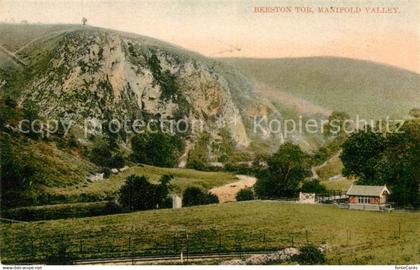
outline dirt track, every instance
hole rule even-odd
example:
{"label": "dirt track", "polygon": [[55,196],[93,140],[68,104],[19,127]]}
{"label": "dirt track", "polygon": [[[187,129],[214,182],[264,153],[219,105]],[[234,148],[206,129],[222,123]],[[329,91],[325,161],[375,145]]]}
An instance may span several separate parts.
{"label": "dirt track", "polygon": [[238,192],[242,189],[249,187],[251,187],[255,184],[257,179],[255,177],[244,175],[237,175],[239,181],[234,182],[223,186],[214,188],[209,191],[214,194],[219,198],[219,202],[221,203],[233,201],[236,201],[235,197]]}

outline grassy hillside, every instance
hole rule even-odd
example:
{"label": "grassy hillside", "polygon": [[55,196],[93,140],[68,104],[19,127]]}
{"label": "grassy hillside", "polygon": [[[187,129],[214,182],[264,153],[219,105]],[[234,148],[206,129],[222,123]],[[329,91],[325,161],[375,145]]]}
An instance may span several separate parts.
{"label": "grassy hillside", "polygon": [[406,115],[411,108],[418,107],[420,103],[420,78],[419,74],[393,67],[365,61],[341,58],[323,57],[305,58],[263,59],[226,58],[220,60],[237,68],[246,75],[277,90],[290,94],[330,110],[344,111],[354,116],[358,114],[363,117],[367,117],[376,119],[383,118],[387,115],[398,117]]}
{"label": "grassy hillside", "polygon": [[91,183],[86,181],[72,186],[63,188],[59,187],[46,188],[44,191],[58,197],[64,197],[64,201],[69,202],[73,202],[85,200],[96,201],[114,199],[120,187],[125,181],[128,176],[133,174],[141,176],[143,175],[154,181],[158,181],[161,176],[167,174],[175,176],[171,183],[174,191],[180,195],[186,187],[193,186],[200,187],[207,190],[217,186],[221,186],[231,182],[237,181],[236,176],[231,173],[219,172],[205,172],[189,169],[167,168],[162,168],[145,165],[143,166],[134,166],[123,172],[113,175],[108,179],[101,181]]}
{"label": "grassy hillside", "polygon": [[12,52],[16,51],[24,45],[33,40],[48,36],[54,33],[57,33],[66,30],[76,29],[82,27],[79,25],[74,25],[58,24],[54,25],[36,24],[30,24],[26,25],[22,24],[0,24],[0,45],[6,48]]}
{"label": "grassy hillside", "polygon": [[92,257],[118,256],[151,252],[163,254],[186,249],[186,234],[188,234],[188,247],[190,252],[225,250],[237,250],[239,245],[242,250],[261,249],[267,248],[276,249],[291,245],[291,236],[295,245],[300,246],[308,241],[317,245],[326,244],[330,249],[327,254],[329,264],[416,264],[419,260],[419,244],[417,240],[420,235],[418,223],[420,213],[400,212],[386,213],[344,210],[334,206],[286,204],[272,201],[254,201],[252,202],[202,206],[174,210],[170,209],[88,218],[12,224],[1,224],[1,232],[2,262],[11,262],[23,259],[24,254],[28,255],[27,259],[37,257],[42,260],[43,254],[63,243],[68,244],[68,250],[85,258]]}
{"label": "grassy hillside", "polygon": [[353,180],[348,179],[336,180],[330,181],[329,178],[337,175],[341,175],[342,173],[343,165],[339,157],[338,156],[334,156],[326,162],[321,166],[318,168],[316,170],[320,178],[321,183],[328,189],[331,190],[338,190],[347,191],[353,182]]}

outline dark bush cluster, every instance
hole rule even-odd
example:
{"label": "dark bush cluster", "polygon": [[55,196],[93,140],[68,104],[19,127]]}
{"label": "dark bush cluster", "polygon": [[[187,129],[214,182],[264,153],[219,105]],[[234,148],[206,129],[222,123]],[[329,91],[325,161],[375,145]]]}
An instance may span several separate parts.
{"label": "dark bush cluster", "polygon": [[241,189],[236,195],[236,200],[239,201],[243,201],[254,200],[254,193],[252,189],[253,188],[244,188],[246,189]]}
{"label": "dark bush cluster", "polygon": [[109,145],[105,143],[96,143],[90,152],[90,156],[89,157],[91,161],[97,165],[102,167],[115,168],[120,168],[124,167],[125,163],[125,160],[122,154],[118,152],[114,154],[110,149]]}
{"label": "dark bush cluster", "polygon": [[326,258],[324,253],[318,248],[312,245],[307,245],[305,246],[304,246],[299,249],[300,253],[297,257],[297,260],[299,264],[308,265],[316,265],[323,264],[326,262]]}
{"label": "dark bush cluster", "polygon": [[186,189],[185,189],[183,193],[182,205],[186,207],[198,205],[212,204],[220,202],[219,201],[217,196],[209,192],[203,190],[197,187],[190,187]]}
{"label": "dark bush cluster", "polygon": [[183,148],[182,140],[179,137],[159,132],[157,133],[146,133],[138,134],[132,138],[131,142],[132,146],[132,153],[130,156],[131,160],[138,163],[142,163],[147,164],[164,167],[171,167],[175,166]]}
{"label": "dark bush cluster", "polygon": [[145,176],[140,176],[130,175],[127,179],[123,186],[120,188],[119,195],[119,202],[123,208],[130,211],[163,208],[170,206],[170,202],[168,202],[169,188],[170,190],[169,184],[173,177],[168,175],[163,175],[160,179],[159,184],[154,184],[150,182]]}

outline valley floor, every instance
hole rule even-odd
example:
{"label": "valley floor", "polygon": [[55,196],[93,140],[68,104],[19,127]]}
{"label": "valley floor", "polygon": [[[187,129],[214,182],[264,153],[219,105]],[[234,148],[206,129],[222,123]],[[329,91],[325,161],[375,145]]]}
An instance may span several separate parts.
{"label": "valley floor", "polygon": [[327,259],[329,264],[414,264],[420,261],[419,227],[420,213],[395,211],[391,213],[356,211],[340,209],[332,205],[307,205],[291,204],[274,201],[250,201],[252,202],[230,203],[175,209],[156,210],[87,218],[69,219],[24,223],[1,224],[1,236],[2,263],[25,261],[44,261],[46,254],[54,254],[63,249],[77,259],[102,258],[150,255],[179,254],[181,250],[191,253],[201,253],[270,250],[276,250],[293,245],[301,246],[309,242],[319,246],[324,245],[328,246]]}

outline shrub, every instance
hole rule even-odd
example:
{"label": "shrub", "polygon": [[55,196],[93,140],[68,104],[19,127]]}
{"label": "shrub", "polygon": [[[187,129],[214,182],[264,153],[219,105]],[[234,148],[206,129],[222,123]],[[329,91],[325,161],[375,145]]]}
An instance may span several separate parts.
{"label": "shrub", "polygon": [[124,167],[125,163],[125,161],[124,156],[120,153],[118,153],[114,155],[110,163],[110,167],[115,168],[120,168]]}
{"label": "shrub", "polygon": [[307,245],[305,246],[304,246],[299,249],[300,253],[297,257],[297,261],[301,264],[308,265],[313,265],[322,264],[326,262],[325,254],[322,252],[316,247],[312,245]]}
{"label": "shrub", "polygon": [[216,195],[209,192],[208,191],[206,198],[206,204],[215,204],[219,203],[219,200],[217,196]]}
{"label": "shrub", "polygon": [[121,153],[117,152],[117,153],[113,155],[113,153],[110,149],[109,145],[105,143],[101,142],[100,143],[96,143],[92,149],[89,155],[89,159],[94,163],[99,166],[105,167],[116,168],[120,168],[124,167],[125,163],[125,161],[124,157]]}
{"label": "shrub", "polygon": [[102,170],[102,171],[104,174],[104,178],[109,178],[111,174],[111,172],[112,172],[110,168],[106,167],[105,166]]}
{"label": "shrub", "polygon": [[197,187],[190,187],[186,189],[185,189],[183,193],[183,198],[182,203],[185,207],[197,205],[203,205],[207,204],[218,203],[219,201],[217,196],[211,193],[204,191],[201,189]]}
{"label": "shrub", "polygon": [[237,201],[241,201],[254,200],[254,194],[252,189],[250,188],[244,188],[246,189],[241,189],[236,195],[236,199]]}
{"label": "shrub", "polygon": [[97,143],[92,149],[90,155],[90,160],[94,163],[99,166],[108,167],[109,164],[112,158],[112,153],[109,148],[107,144],[103,143]]}

